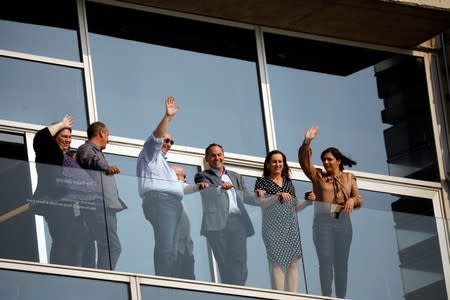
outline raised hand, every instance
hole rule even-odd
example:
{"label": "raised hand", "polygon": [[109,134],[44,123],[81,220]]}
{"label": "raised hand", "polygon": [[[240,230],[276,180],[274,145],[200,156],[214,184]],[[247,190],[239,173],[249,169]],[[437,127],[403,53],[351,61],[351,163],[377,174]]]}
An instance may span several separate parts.
{"label": "raised hand", "polygon": [[318,126],[313,126],[306,131],[305,136],[305,141],[309,142],[315,138],[317,136],[318,132]]}
{"label": "raised hand", "polygon": [[166,100],[166,115],[170,116],[174,116],[180,109],[180,108],[176,103],[175,98],[172,96],[168,96]]}
{"label": "raised hand", "polygon": [[73,118],[72,116],[67,114],[68,115],[65,115],[63,119],[62,118],[61,122],[63,126],[63,128],[71,128],[73,123]]}

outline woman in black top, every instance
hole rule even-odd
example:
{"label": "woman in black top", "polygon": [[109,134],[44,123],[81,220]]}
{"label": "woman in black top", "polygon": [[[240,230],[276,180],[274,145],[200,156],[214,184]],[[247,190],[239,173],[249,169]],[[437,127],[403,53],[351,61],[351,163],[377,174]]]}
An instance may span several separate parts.
{"label": "woman in black top", "polygon": [[86,231],[82,217],[80,217],[80,210],[73,202],[66,198],[67,190],[67,181],[63,174],[63,170],[65,153],[69,150],[71,142],[71,136],[73,118],[67,114],[62,120],[42,129],[37,132],[33,141],[33,146],[36,155],[35,159],[38,178],[38,183],[30,207],[36,214],[44,216],[48,226],[52,240],[52,244],[50,254],[50,263],[78,266],[82,266],[82,255],[81,251],[82,243],[82,236]]}

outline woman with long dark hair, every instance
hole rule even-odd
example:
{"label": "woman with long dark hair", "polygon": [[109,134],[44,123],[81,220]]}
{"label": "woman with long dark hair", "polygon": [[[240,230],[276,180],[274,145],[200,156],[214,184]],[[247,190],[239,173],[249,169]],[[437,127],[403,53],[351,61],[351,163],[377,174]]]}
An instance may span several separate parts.
{"label": "woman with long dark hair", "polygon": [[344,172],[344,166],[352,167],[357,162],[342,154],[337,148],[331,147],[324,150],[320,156],[325,170],[317,169],[312,162],[312,151],[310,143],[318,135],[318,127],[311,127],[306,131],[303,143],[299,149],[298,157],[300,165],[307,177],[312,181],[313,191],[316,197],[316,201],[314,206],[313,239],[316,249],[319,262],[319,269],[322,295],[331,296],[332,290],[333,272],[335,284],[336,297],[345,298],[346,294],[348,261],[352,236],[352,227],[350,216],[354,208],[361,207],[363,203],[356,181],[355,175],[349,172]]}

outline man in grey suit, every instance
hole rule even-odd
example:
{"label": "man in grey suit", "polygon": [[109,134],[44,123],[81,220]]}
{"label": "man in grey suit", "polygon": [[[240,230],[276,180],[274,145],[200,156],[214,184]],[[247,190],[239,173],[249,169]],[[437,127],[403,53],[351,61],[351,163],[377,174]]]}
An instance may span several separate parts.
{"label": "man in grey suit", "polygon": [[222,283],[241,285],[245,285],[248,273],[247,268],[247,237],[254,235],[254,229],[248,214],[244,206],[244,202],[251,205],[259,206],[261,201],[257,198],[263,195],[263,191],[248,192],[242,177],[238,173],[224,169],[224,151],[222,146],[214,143],[209,145],[205,151],[205,160],[209,163],[210,169],[200,172],[195,175],[195,182],[200,183],[205,182],[209,184],[209,188],[201,191],[203,209],[203,213],[201,229],[201,234],[205,236],[212,249],[219,268]]}

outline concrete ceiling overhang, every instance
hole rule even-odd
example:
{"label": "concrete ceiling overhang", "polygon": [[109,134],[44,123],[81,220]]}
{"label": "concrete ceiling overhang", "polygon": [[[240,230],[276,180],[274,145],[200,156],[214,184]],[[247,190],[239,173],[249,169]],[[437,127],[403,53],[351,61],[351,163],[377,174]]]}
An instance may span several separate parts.
{"label": "concrete ceiling overhang", "polygon": [[316,35],[384,46],[412,49],[450,28],[450,0],[315,0],[175,0],[124,0],[128,2],[158,8],[239,22]]}

